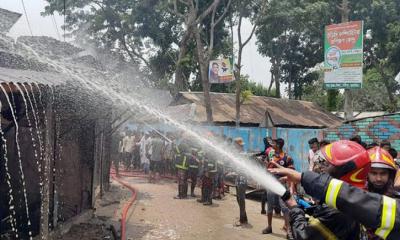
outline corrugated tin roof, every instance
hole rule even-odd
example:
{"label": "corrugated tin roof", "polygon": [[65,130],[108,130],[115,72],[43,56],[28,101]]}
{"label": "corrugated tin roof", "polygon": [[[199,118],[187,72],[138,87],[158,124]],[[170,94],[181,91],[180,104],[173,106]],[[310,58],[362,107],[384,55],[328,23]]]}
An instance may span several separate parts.
{"label": "corrugated tin roof", "polygon": [[5,68],[0,67],[0,82],[4,82],[27,83],[38,83],[48,85],[57,85],[65,83],[72,78],[59,73],[44,72],[40,72],[29,70],[25,70]]}
{"label": "corrugated tin roof", "polygon": [[[241,124],[262,124],[269,118],[274,126],[310,127],[321,128],[332,126],[338,126],[342,123],[341,119],[312,102],[267,97],[253,96],[249,100],[241,106]],[[234,123],[236,114],[235,95],[224,93],[210,93],[213,110],[213,118],[215,123]],[[196,122],[206,122],[206,113],[204,105],[204,96],[202,92],[182,92],[179,98],[175,101],[174,105],[193,103],[196,105],[195,114],[192,120]]]}
{"label": "corrugated tin roof", "polygon": [[[354,112],[353,120],[350,121],[362,120],[361,119],[377,117],[382,116],[386,116],[384,115],[390,114],[390,113],[382,111],[378,111],[374,112]],[[344,112],[332,112],[332,113],[341,118],[344,119]]]}
{"label": "corrugated tin roof", "polygon": [[18,20],[22,15],[18,13],[14,12],[4,9],[0,8],[0,32],[7,33],[11,28]]}

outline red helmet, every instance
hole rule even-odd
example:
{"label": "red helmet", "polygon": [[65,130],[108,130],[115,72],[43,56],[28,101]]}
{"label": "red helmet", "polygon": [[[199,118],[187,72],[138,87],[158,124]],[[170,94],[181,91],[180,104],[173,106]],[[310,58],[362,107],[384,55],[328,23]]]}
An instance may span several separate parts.
{"label": "red helmet", "polygon": [[364,188],[371,163],[368,153],[362,146],[355,142],[346,140],[341,140],[325,146],[320,150],[325,158],[331,165],[336,166],[334,176],[352,185],[360,188]]}
{"label": "red helmet", "polygon": [[388,169],[393,171],[397,171],[397,167],[394,160],[390,154],[387,151],[380,147],[375,147],[373,148],[368,150],[368,153],[371,160],[371,167],[374,168],[383,168]]}

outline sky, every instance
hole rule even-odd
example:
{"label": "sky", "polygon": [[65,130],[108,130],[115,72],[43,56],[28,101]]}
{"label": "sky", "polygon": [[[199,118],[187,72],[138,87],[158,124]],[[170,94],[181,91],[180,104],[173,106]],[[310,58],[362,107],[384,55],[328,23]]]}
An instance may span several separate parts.
{"label": "sky", "polygon": [[[24,1],[29,21],[33,35],[40,36],[48,36],[59,39],[59,35],[57,34],[57,30],[62,35],[61,25],[63,24],[63,17],[56,14],[54,15],[54,19],[57,25],[56,29],[54,22],[52,17],[42,17],[40,13],[44,11],[46,4],[45,0],[26,0]],[[244,50],[242,58],[243,60],[242,74],[246,74],[250,76],[250,79],[265,86],[269,86],[270,76],[270,70],[271,64],[268,59],[262,56],[257,52],[256,37],[254,36]],[[0,7],[5,9],[23,14],[23,15],[13,27],[8,34],[12,37],[17,37],[23,35],[30,35],[30,31],[28,26],[26,17],[23,9],[22,0],[0,0]],[[245,21],[243,25],[242,34],[243,38],[245,38],[250,34],[252,27],[250,21]]]}

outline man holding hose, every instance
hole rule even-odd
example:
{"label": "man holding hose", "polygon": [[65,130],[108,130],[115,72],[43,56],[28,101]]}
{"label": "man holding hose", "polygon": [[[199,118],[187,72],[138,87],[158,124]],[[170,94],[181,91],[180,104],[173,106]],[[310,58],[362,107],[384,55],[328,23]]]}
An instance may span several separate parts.
{"label": "man holding hose", "polygon": [[[290,210],[290,221],[295,239],[342,239],[347,240],[362,239],[360,229],[361,217],[355,218],[346,212],[340,212],[342,204],[342,201],[338,198],[341,194],[345,185],[353,191],[361,191],[365,187],[367,175],[370,168],[370,161],[368,153],[362,146],[355,142],[347,141],[338,141],[324,147],[321,151],[320,159],[327,162],[323,175],[312,172],[299,173],[292,169],[284,168],[278,165],[277,168],[271,169],[270,172],[284,176],[289,180],[296,183],[301,183],[307,194],[309,194],[317,200],[318,204],[306,214],[311,216],[307,219],[305,210],[299,207],[293,197],[287,192],[281,197],[286,203]],[[345,195],[351,205],[355,205],[359,208],[364,205],[373,206],[365,201],[358,201],[363,194],[359,196],[353,196]],[[359,215],[368,218],[363,212],[358,212]],[[353,211],[357,208],[349,208],[348,211]]]}

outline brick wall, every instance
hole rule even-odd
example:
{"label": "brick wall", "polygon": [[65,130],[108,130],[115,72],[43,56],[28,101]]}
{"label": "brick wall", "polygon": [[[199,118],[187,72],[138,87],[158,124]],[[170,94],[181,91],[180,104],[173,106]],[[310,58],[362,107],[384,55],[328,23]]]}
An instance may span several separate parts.
{"label": "brick wall", "polygon": [[324,138],[328,140],[333,141],[341,139],[347,139],[355,135],[361,135],[363,142],[370,143],[374,141],[378,143],[383,140],[389,140],[392,144],[395,149],[400,152],[400,114],[393,114],[379,117],[369,118],[364,119],[348,123],[334,129],[328,129],[324,130]]}

